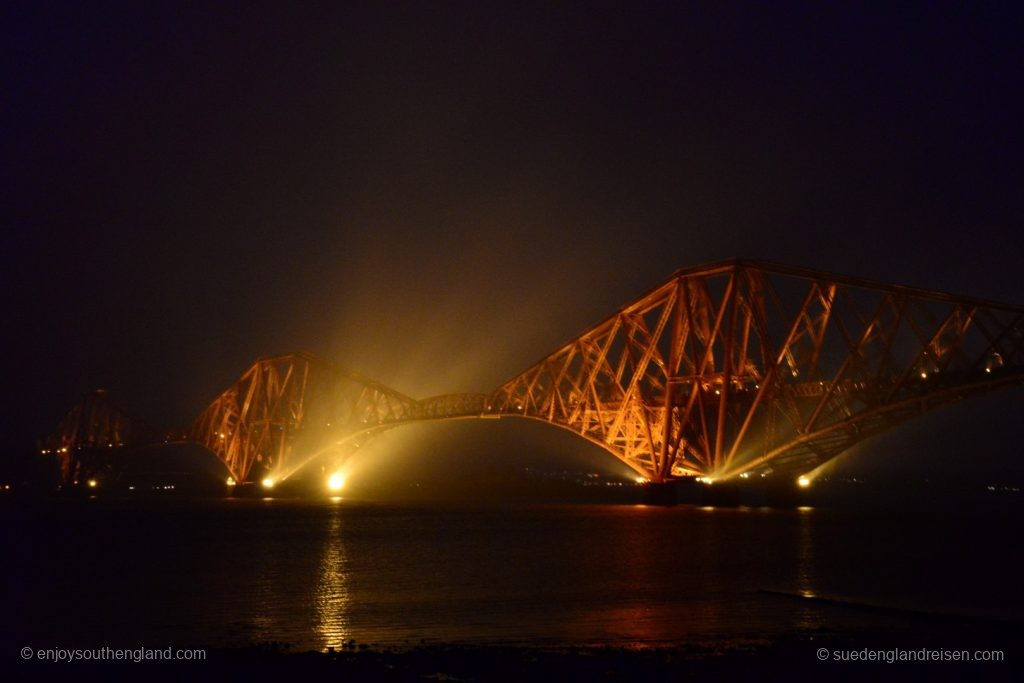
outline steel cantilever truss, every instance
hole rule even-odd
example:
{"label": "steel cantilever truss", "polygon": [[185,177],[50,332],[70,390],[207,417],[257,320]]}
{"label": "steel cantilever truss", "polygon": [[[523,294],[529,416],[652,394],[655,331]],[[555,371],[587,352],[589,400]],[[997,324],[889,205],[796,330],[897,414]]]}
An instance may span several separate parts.
{"label": "steel cantilever truss", "polygon": [[293,449],[307,437],[306,451],[325,443],[337,443],[357,432],[370,430],[385,424],[408,420],[416,414],[417,402],[407,396],[308,353],[299,353],[258,360],[230,387],[221,394],[198,418],[191,431],[192,438],[209,448],[223,460],[237,482],[247,481],[257,467],[263,473],[288,471]]}
{"label": "steel cantilever truss", "polygon": [[603,446],[644,476],[657,482],[685,474],[723,479],[767,464],[804,472],[835,456],[861,440],[940,405],[1024,380],[1024,308],[760,262],[735,260],[678,271],[671,279],[576,338],[492,393],[486,412],[534,418],[561,426]]}
{"label": "steel cantilever truss", "polygon": [[419,401],[306,353],[260,359],[210,405],[193,426],[192,437],[218,454],[239,483],[259,473],[291,472],[299,459],[333,447],[349,447],[398,424],[426,420],[513,416],[536,419],[567,429],[605,448],[648,480],[663,481],[675,476],[732,477],[761,466],[806,473],[864,439],[943,404],[1024,380],[1024,308],[755,261],[732,260],[679,271],[663,284],[628,305],[489,394],[452,394]]}
{"label": "steel cantilever truss", "polygon": [[42,455],[57,457],[60,464],[61,475],[65,484],[71,484],[81,478],[90,476],[109,464],[111,452],[117,449],[144,444],[154,436],[149,428],[111,401],[105,390],[97,390],[82,397],[68,412],[60,422],[55,433],[43,440],[41,450]]}

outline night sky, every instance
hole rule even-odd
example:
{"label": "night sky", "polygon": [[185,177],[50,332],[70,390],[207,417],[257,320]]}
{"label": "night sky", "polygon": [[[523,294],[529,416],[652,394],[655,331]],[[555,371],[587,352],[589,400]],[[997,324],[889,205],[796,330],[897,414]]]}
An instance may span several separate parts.
{"label": "night sky", "polygon": [[[411,395],[490,390],[683,266],[735,256],[765,259],[1017,303],[1024,302],[1020,230],[1024,196],[1021,78],[1024,28],[1013,3],[839,8],[838,4],[642,3],[273,3],[30,3],[2,9],[3,85],[0,107],[5,375],[4,435],[12,445],[30,444],[51,429],[83,392],[105,386],[116,400],[158,427],[185,427],[257,357],[308,349]],[[958,433],[974,424],[1008,460],[1018,455],[1020,390],[959,413]]]}

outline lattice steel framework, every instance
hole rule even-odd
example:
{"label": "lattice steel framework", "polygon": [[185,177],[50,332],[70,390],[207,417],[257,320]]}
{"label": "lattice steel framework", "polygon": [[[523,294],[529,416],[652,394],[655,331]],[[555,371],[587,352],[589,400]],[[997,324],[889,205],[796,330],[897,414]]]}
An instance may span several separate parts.
{"label": "lattice steel framework", "polygon": [[71,408],[58,425],[56,432],[43,440],[41,448],[42,455],[58,457],[62,478],[66,484],[71,484],[81,478],[90,476],[110,461],[110,451],[128,446],[140,445],[153,438],[152,430],[111,401],[105,390],[97,390],[84,396]]}
{"label": "lattice steel framework", "polygon": [[191,437],[218,455],[238,482],[248,481],[255,468],[262,473],[287,471],[294,450],[307,437],[306,450],[327,442],[339,442],[356,432],[369,430],[382,424],[407,420],[416,413],[417,402],[407,396],[308,353],[297,353],[258,360],[202,413],[191,430]]}
{"label": "lattice steel framework", "polygon": [[731,477],[761,466],[806,472],[864,439],[943,404],[1024,380],[1024,308],[757,261],[732,260],[683,270],[489,394],[452,394],[419,401],[306,353],[259,360],[200,416],[191,435],[220,456],[238,481],[247,481],[254,470],[281,471],[305,433],[326,444],[354,443],[400,423],[424,420],[513,416],[535,419],[567,429],[605,448],[648,480],[663,481],[675,476]]}
{"label": "lattice steel framework", "polygon": [[671,279],[588,330],[498,389],[489,400],[487,412],[526,416],[562,426],[601,445],[648,478],[658,482],[680,474],[727,478],[763,465],[807,471],[863,439],[942,404],[1024,380],[1024,308],[761,262],[734,260],[678,271]]}

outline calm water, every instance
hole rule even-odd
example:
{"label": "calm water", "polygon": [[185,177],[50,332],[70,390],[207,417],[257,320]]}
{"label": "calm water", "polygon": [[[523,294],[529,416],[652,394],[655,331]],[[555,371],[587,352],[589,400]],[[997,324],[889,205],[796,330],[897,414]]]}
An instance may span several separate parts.
{"label": "calm water", "polygon": [[10,641],[35,645],[214,646],[277,640],[301,649],[322,649],[348,640],[393,645],[456,641],[546,644],[665,644],[770,638],[799,631],[894,627],[908,618],[761,594],[760,589],[806,592],[921,610],[1022,618],[1024,603],[1020,582],[1022,523],[1018,516],[951,509],[875,511],[667,508],[617,506],[399,507],[340,501],[231,500],[175,501],[50,500],[0,503],[4,534],[4,628]]}

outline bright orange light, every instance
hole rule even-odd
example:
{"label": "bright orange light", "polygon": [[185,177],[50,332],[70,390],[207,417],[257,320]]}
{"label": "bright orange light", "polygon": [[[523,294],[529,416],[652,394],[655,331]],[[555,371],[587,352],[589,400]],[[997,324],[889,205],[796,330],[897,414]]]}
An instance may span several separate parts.
{"label": "bright orange light", "polygon": [[90,488],[96,488],[98,484],[97,480],[93,479],[89,479],[87,483]]}
{"label": "bright orange light", "polygon": [[273,488],[276,482],[272,478],[268,477],[263,479],[261,483],[264,488],[269,489]]}
{"label": "bright orange light", "polygon": [[327,486],[330,491],[339,491],[345,486],[345,476],[339,472],[336,472],[329,477],[327,481]]}
{"label": "bright orange light", "polygon": [[803,488],[809,487],[811,483],[811,479],[806,476],[800,476],[797,480],[798,485]]}

